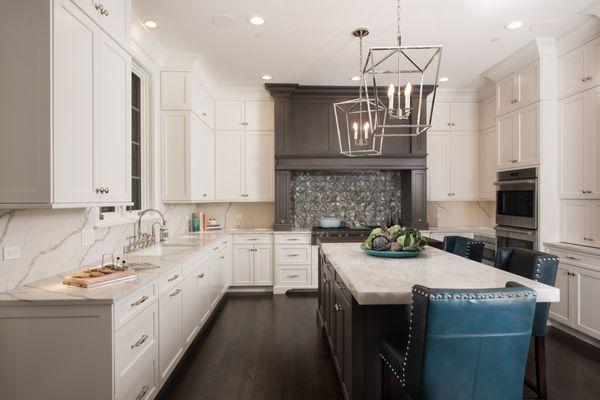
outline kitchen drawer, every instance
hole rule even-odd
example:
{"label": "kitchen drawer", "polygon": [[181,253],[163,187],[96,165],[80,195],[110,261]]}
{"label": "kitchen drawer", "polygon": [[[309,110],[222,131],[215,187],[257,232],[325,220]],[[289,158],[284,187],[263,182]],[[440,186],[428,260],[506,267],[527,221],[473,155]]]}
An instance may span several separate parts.
{"label": "kitchen drawer", "polygon": [[135,371],[144,367],[139,365],[140,360],[148,351],[156,355],[157,351],[158,311],[158,305],[155,301],[151,306],[123,327],[116,333],[114,345],[115,349],[115,387],[117,392],[121,391],[128,381],[130,376],[135,374]]}
{"label": "kitchen drawer", "polygon": [[130,295],[125,299],[115,305],[115,331],[119,329],[129,321],[144,310],[154,302],[155,302],[158,297],[158,282],[155,281]]}
{"label": "kitchen drawer", "polygon": [[182,272],[181,267],[177,267],[166,273],[160,276],[159,281],[159,297],[168,291],[182,280]]}
{"label": "kitchen drawer", "polygon": [[236,234],[233,239],[234,244],[271,244],[273,241],[273,234]]}
{"label": "kitchen drawer", "polygon": [[311,234],[297,234],[291,233],[279,234],[279,233],[274,235],[276,244],[310,244]]}
{"label": "kitchen drawer", "polygon": [[277,245],[275,253],[276,253],[276,265],[311,265],[311,248],[308,244],[306,245]]}
{"label": "kitchen drawer", "polygon": [[157,352],[154,350],[145,352],[142,356],[131,368],[131,372],[123,382],[120,389],[116,390],[116,400],[148,400],[153,398],[157,394],[158,388],[157,376],[158,362]]}
{"label": "kitchen drawer", "polygon": [[310,268],[289,269],[285,268],[277,268],[277,273],[276,284],[283,286],[310,286],[311,279],[310,274]]}
{"label": "kitchen drawer", "polygon": [[595,257],[591,255],[580,253],[580,252],[561,249],[551,248],[547,251],[551,254],[558,256],[561,262],[586,268],[591,269],[596,271],[600,271],[600,257]]}

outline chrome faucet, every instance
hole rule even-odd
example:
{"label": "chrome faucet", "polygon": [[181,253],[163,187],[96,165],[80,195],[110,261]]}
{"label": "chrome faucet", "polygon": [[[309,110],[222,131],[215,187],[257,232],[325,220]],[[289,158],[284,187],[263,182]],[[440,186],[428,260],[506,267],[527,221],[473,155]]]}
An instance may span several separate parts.
{"label": "chrome faucet", "polygon": [[154,227],[159,222],[152,223],[152,233],[150,234],[141,231],[141,224],[143,216],[150,212],[154,212],[161,216],[162,222],[160,225],[160,234],[159,239],[161,243],[166,242],[169,236],[169,229],[166,223],[167,222],[162,212],[156,209],[147,209],[140,212],[137,223],[137,229],[134,228],[134,235],[128,238],[130,243],[124,247],[124,252],[129,253],[138,250],[150,247],[156,244],[156,240],[155,236]]}

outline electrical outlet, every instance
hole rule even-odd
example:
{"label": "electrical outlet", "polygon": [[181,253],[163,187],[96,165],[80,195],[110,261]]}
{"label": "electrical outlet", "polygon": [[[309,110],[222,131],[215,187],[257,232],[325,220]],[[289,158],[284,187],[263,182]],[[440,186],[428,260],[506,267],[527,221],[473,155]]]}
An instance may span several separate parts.
{"label": "electrical outlet", "polygon": [[92,229],[88,229],[86,230],[82,230],[81,241],[82,239],[82,245],[85,246],[93,245],[95,242],[95,231]]}
{"label": "electrical outlet", "polygon": [[3,249],[3,259],[6,261],[20,258],[20,246],[5,246]]}

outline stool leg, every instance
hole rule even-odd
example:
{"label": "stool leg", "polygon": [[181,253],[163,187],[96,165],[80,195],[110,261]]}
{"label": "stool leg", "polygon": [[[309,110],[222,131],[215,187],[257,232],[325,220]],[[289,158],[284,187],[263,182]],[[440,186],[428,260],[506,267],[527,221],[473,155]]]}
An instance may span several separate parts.
{"label": "stool leg", "polygon": [[385,364],[383,359],[381,359],[381,400],[390,400],[390,385],[389,378],[387,379],[387,368]]}
{"label": "stool leg", "polygon": [[539,399],[543,400],[547,400],[548,396],[547,395],[546,369],[545,350],[545,336],[534,337],[535,355],[536,383]]}

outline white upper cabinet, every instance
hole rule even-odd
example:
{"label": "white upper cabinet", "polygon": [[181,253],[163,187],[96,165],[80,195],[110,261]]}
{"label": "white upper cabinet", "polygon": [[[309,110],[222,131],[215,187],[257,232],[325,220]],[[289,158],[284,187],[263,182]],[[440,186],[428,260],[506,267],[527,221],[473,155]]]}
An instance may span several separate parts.
{"label": "white upper cabinet", "polygon": [[500,115],[520,108],[526,106],[539,100],[540,93],[539,86],[539,63],[537,61],[529,65],[499,81],[496,85],[496,115]]}
{"label": "white upper cabinet", "polygon": [[131,14],[131,0],[70,0],[79,7],[103,29],[114,40],[127,50],[131,45],[131,32],[130,28]]}
{"label": "white upper cabinet", "polygon": [[484,130],[495,127],[495,123],[496,101],[495,97],[484,100],[481,104],[481,128]]}
{"label": "white upper cabinet", "polygon": [[564,97],[591,88],[600,84],[600,39],[597,39],[585,45],[571,51],[558,59],[558,87],[559,97]]}
{"label": "white upper cabinet", "polygon": [[600,101],[600,87],[579,93],[559,101],[558,109],[559,113],[560,182],[560,193],[562,199],[600,199],[600,193],[600,148]]}
{"label": "white upper cabinet", "polygon": [[262,201],[274,201],[274,133],[270,132],[255,131],[253,132],[247,132],[245,136],[245,192],[247,200]]}
{"label": "white upper cabinet", "polygon": [[438,101],[435,105],[431,131],[446,131],[450,130],[465,131],[474,131],[479,130],[480,106],[478,102],[456,102]]}
{"label": "white upper cabinet", "polygon": [[215,130],[224,131],[252,130],[255,131],[274,131],[274,105],[273,101],[267,100],[248,101],[217,101],[215,105]]}
{"label": "white upper cabinet", "polygon": [[[13,54],[18,49],[20,57],[5,60],[1,82],[0,102],[14,105],[9,112],[0,111],[0,149],[9,149],[6,153],[0,151],[0,207],[80,207],[104,204],[125,204],[131,202],[131,84],[131,59],[128,53],[103,31],[95,18],[87,15],[80,2],[75,3],[69,0],[55,0],[52,6],[32,16],[27,2],[14,2],[0,14],[0,24],[11,27],[11,37],[4,37],[0,49],[5,54]],[[130,2],[119,2],[119,7],[127,7]]]}
{"label": "white upper cabinet", "polygon": [[164,111],[162,117],[161,143],[162,161],[162,198],[164,202],[201,202],[214,201],[215,195],[214,133],[194,114],[188,111]]}
{"label": "white upper cabinet", "polygon": [[216,199],[226,201],[245,201],[245,169],[244,132],[217,132],[215,135],[215,141],[216,145],[215,156],[216,163],[215,167],[216,177]]}
{"label": "white upper cabinet", "polygon": [[479,196],[479,150],[479,132],[429,132],[428,137],[428,175],[427,180],[429,201],[451,201],[476,200]]}
{"label": "white upper cabinet", "polygon": [[539,161],[539,102],[497,118],[496,123],[498,146],[498,169],[511,169],[538,165]]}
{"label": "white upper cabinet", "polygon": [[100,37],[100,44],[99,59],[100,63],[99,74],[99,89],[100,98],[99,121],[99,136],[98,140],[100,152],[99,167],[99,182],[106,192],[101,195],[101,203],[122,203],[131,201],[131,113],[130,109],[131,101],[131,56],[103,33]]}
{"label": "white upper cabinet", "polygon": [[496,182],[498,161],[497,160],[497,147],[498,143],[497,138],[497,130],[493,127],[482,132],[480,139],[481,143],[481,158],[480,163],[481,167],[480,172],[481,183],[480,192],[480,199],[485,200],[495,200],[496,196],[496,188],[494,184]]}
{"label": "white upper cabinet", "polygon": [[163,71],[161,74],[161,109],[165,111],[191,111],[210,128],[214,129],[214,102],[202,86],[198,79],[195,77],[193,72],[187,71]]}

